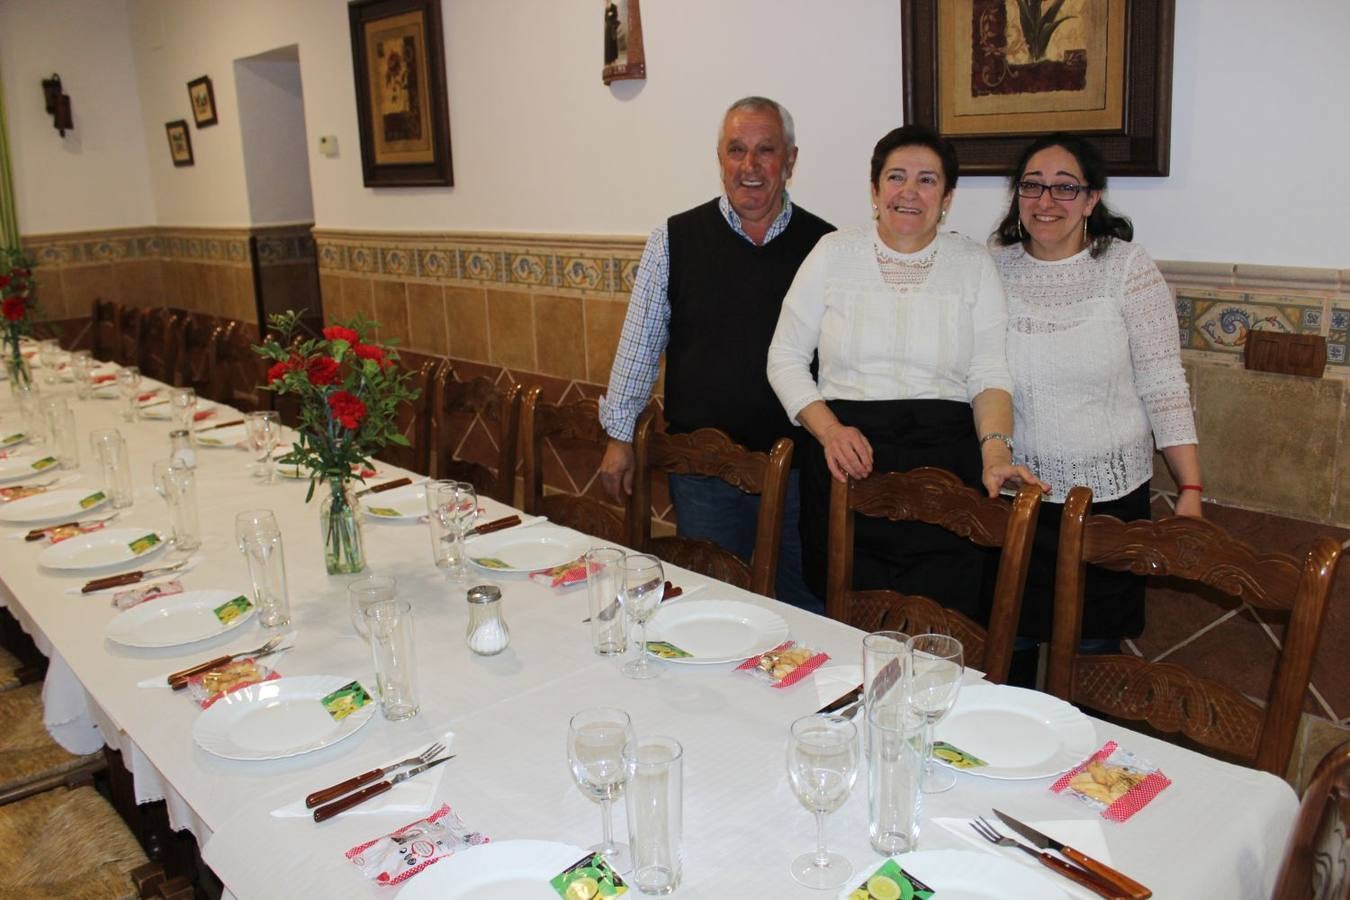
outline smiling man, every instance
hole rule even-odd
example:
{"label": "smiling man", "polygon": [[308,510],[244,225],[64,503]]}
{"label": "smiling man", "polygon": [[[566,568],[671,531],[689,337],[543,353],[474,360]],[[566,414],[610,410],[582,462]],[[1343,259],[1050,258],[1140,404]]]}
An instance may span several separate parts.
{"label": "smiling man", "polygon": [[[663,352],[666,358],[665,415],[671,433],[715,426],[752,450],[767,451],[779,437],[790,436],[798,447],[806,434],[791,424],[768,384],[764,366],[783,298],[805,256],[833,226],[791,202],[785,190],[797,157],[792,118],[780,104],[763,97],[746,97],[730,105],[723,119],[716,148],[724,195],[671,217],[651,234],[639,266],[607,392],[600,402],[601,421],[611,438],[600,471],[606,489],[618,499],[632,491],[634,425],[651,395]],[[669,478],[679,534],[708,539],[748,560],[753,547],[758,500],[715,478],[682,475]],[[796,459],[795,452],[776,579],[778,599],[820,612],[824,603],[806,588],[801,575]]]}

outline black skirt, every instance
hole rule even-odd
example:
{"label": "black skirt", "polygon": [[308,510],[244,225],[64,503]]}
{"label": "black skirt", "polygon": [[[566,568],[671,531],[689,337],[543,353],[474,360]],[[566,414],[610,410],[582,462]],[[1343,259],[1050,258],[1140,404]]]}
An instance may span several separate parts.
{"label": "black skirt", "polygon": [[[1116,571],[1088,565],[1086,569],[1082,638],[1086,640],[1136,637],[1143,631],[1146,578],[1128,572]],[[1063,504],[1042,501],[1040,509],[1017,635],[1042,642],[1049,639],[1053,618],[1055,573]],[[1147,482],[1126,496],[1112,500],[1092,503],[1091,514],[1111,515],[1124,521],[1146,520],[1150,518],[1150,486]]]}
{"label": "black skirt", "polygon": [[[939,526],[915,522],[897,522],[865,516],[855,516],[853,589],[888,589],[925,596],[982,622],[988,617],[981,595],[981,583],[989,552]],[[843,424],[858,428],[872,445],[874,472],[907,471],[927,465],[949,470],[968,484],[981,490],[982,463],[970,404],[944,400],[834,401],[826,403]],[[828,554],[827,536],[831,476],[819,441],[808,441],[801,476],[801,528],[804,572],[808,586],[819,596],[824,597]]]}

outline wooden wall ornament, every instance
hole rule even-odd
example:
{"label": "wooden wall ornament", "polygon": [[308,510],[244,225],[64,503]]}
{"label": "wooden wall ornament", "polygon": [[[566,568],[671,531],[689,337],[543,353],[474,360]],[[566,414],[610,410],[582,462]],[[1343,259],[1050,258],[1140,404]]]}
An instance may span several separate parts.
{"label": "wooden wall ornament", "polygon": [[639,6],[639,0],[602,0],[604,7],[604,46],[602,80],[606,85],[618,80],[638,80],[646,78],[645,57]]}
{"label": "wooden wall ornament", "polygon": [[1250,330],[1244,343],[1244,367],[1249,370],[1269,372],[1317,378],[1323,377],[1327,358],[1327,342],[1325,337],[1319,335],[1295,334],[1262,330]]}

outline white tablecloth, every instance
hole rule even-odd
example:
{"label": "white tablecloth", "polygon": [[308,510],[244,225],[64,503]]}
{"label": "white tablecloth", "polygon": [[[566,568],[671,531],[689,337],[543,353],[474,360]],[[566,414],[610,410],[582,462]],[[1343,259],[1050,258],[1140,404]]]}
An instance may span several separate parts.
{"label": "white tablecloth", "polygon": [[[407,814],[342,815],[324,824],[272,817],[269,811],[388,759],[417,751],[451,729],[457,758],[448,764],[438,792],[471,827],[497,839],[532,838],[586,845],[599,839],[599,810],[572,783],[564,748],[568,717],[586,705],[617,705],[629,711],[639,732],[670,734],[685,746],[684,896],[821,897],[790,880],[787,861],[814,845],[814,819],[798,804],[787,782],[784,755],[788,725],[856,683],[861,634],[853,628],[714,582],[697,597],[738,599],[775,610],[789,622],[792,638],[830,653],[828,668],[789,690],[775,690],[724,666],[662,666],[662,677],[641,683],[621,677],[615,661],[597,658],[589,650],[585,589],[561,594],[517,576],[479,577],[501,584],[512,646],[497,658],[474,657],[464,645],[465,589],[448,585],[431,564],[426,526],[366,520],[369,571],[398,576],[400,594],[415,604],[422,712],[409,722],[374,720],[350,740],[286,761],[244,762],[215,758],[192,743],[191,728],[198,711],[184,694],[136,687],[137,682],[221,653],[256,646],[265,636],[253,622],[224,638],[185,648],[135,650],[106,641],[102,629],[115,613],[106,597],[69,596],[64,590],[84,580],[40,572],[34,558],[42,546],[10,539],[15,529],[0,529],[0,595],[53,663],[46,694],[52,733],[74,750],[101,738],[121,751],[134,776],[138,801],[167,799],[172,823],[195,833],[206,860],[238,898],[390,895],[361,879],[342,851],[416,818]],[[988,814],[994,806],[1024,818],[1100,825],[1102,846],[1111,861],[1164,898],[1268,896],[1298,802],[1291,788],[1273,776],[1221,762],[1097,721],[1097,734],[1160,765],[1175,783],[1126,824],[1107,823],[1075,800],[1050,794],[1047,781],[998,782],[962,774],[952,792],[925,798],[921,848],[975,848],[966,837],[933,821]],[[182,579],[187,587],[248,591],[248,578],[232,538],[234,513],[259,506],[274,509],[283,530],[297,647],[277,663],[283,675],[334,674],[373,683],[370,654],[349,623],[344,577],[328,577],[322,568],[317,503],[303,503],[307,482],[280,480],[270,487],[248,480],[247,453],[201,448],[197,458],[205,560]],[[168,512],[149,484],[151,461],[167,455],[169,424],[155,421],[128,426],[117,421],[120,402],[74,400],[87,485],[98,486],[84,433],[118,424],[133,450],[136,502],[119,523],[165,528]],[[881,862],[868,844],[865,768],[847,805],[827,821],[830,848],[850,856],[860,876]],[[0,392],[0,428],[18,419],[10,396]],[[667,576],[686,588],[709,580],[674,568]],[[1034,867],[1035,862],[1014,852],[981,847]],[[615,808],[616,831],[623,833],[625,818],[621,802]],[[484,499],[485,519],[506,512]],[[402,473],[387,469],[374,482]]]}

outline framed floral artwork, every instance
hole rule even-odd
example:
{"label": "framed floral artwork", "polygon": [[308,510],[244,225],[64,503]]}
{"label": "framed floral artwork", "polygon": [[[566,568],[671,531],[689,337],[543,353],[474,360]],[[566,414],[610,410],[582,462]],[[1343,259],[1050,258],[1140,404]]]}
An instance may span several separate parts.
{"label": "framed floral artwork", "polygon": [[192,166],[194,162],[188,123],[184,120],[177,120],[166,123],[166,131],[173,165],[177,167]]}
{"label": "framed floral artwork", "polygon": [[901,0],[904,121],[931,126],[956,145],[963,174],[1005,174],[1031,137],[1055,131],[1084,133],[1100,149],[1112,175],[1167,175],[1169,166],[1174,13],[1174,0]]}
{"label": "framed floral artwork", "polygon": [[349,12],[364,185],[369,187],[453,185],[442,25],[439,0],[359,0],[348,5]]}
{"label": "framed floral artwork", "polygon": [[217,125],[218,121],[212,84],[209,76],[202,76],[187,83],[188,90],[195,123],[198,129],[213,125]]}

